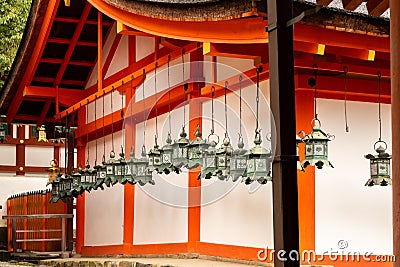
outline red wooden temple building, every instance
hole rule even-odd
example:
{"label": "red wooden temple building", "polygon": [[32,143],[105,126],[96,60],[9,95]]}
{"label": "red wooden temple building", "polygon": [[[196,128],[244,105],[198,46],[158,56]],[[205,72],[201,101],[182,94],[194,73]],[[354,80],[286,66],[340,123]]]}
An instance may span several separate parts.
{"label": "red wooden temple building", "polygon": [[[6,214],[6,200],[11,194],[46,188],[46,171],[51,160],[56,158],[62,167],[66,164],[63,144],[37,142],[32,136],[32,125],[57,125],[77,126],[73,143],[75,150],[75,168],[107,160],[112,149],[118,154],[122,146],[127,156],[133,146],[136,157],[140,156],[142,145],[152,149],[156,133],[159,145],[165,144],[168,131],[175,140],[184,124],[189,139],[193,139],[196,128],[200,126],[204,137],[208,136],[215,115],[215,133],[222,139],[228,131],[233,148],[237,147],[239,127],[243,130],[246,147],[252,147],[255,127],[256,84],[258,80],[260,91],[260,123],[263,145],[272,149],[266,133],[272,131],[269,106],[270,80],[267,1],[238,0],[158,1],[91,0],[85,1],[33,0],[25,32],[14,64],[0,95],[0,113],[6,115],[7,124],[12,125],[10,135],[0,146],[0,202],[2,215]],[[389,0],[318,0],[314,2],[296,0],[292,3],[294,16],[305,14],[294,26],[294,68],[296,111],[296,130],[309,134],[315,110],[324,130],[336,137],[329,144],[329,160],[335,168],[307,167],[305,172],[298,171],[298,202],[300,251],[314,251],[316,258],[301,262],[337,266],[393,266],[393,255],[399,253],[399,153],[398,104],[393,100],[397,98],[399,57],[398,46],[400,4],[391,0],[391,19],[382,16],[389,8]],[[84,256],[197,253],[204,255],[259,261],[274,248],[272,183],[247,185],[239,182],[197,179],[200,168],[177,174],[154,176],[155,185],[116,185],[80,195],[73,206],[76,220],[76,252]],[[379,136],[378,100],[381,114],[382,138],[388,145],[388,153],[393,154],[392,169],[393,186],[364,186],[370,175],[369,161],[363,155],[372,153]],[[369,256],[354,261],[331,258],[332,253],[356,253]],[[227,118],[224,117],[224,90],[226,81],[229,89],[227,95]],[[315,88],[308,83],[311,77],[317,78]],[[299,147],[300,160],[304,159],[304,146]],[[216,95],[212,113],[211,95]]]}

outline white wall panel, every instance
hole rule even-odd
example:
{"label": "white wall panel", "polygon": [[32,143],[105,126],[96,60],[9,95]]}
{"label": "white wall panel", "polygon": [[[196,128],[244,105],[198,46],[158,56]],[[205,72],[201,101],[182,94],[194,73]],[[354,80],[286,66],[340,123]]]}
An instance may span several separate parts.
{"label": "white wall panel", "polygon": [[[272,198],[272,188],[271,183],[260,187],[257,183],[248,186],[231,182],[223,182],[211,179],[202,181],[202,197],[201,224],[201,241],[206,242],[253,247],[273,247]],[[254,146],[255,116],[256,112],[255,105],[256,87],[252,86],[243,89],[242,94],[242,130],[246,148]],[[228,95],[227,99],[228,105],[228,131],[232,145],[236,150],[239,130],[239,91]],[[260,84],[261,89],[260,98],[260,128],[262,128],[263,142],[264,147],[270,148],[270,143],[266,139],[266,134],[271,131],[268,103],[269,95],[269,85],[266,81]],[[215,100],[215,131],[220,137],[220,144],[224,135],[225,129],[224,106],[224,97]],[[203,103],[203,135],[207,137],[211,128],[211,100]]]}
{"label": "white wall panel", "polygon": [[107,78],[112,75],[125,68],[128,67],[129,63],[128,39],[128,35],[123,35],[115,52],[115,54],[111,62],[108,70],[105,76],[105,78]]}
{"label": "white wall panel", "polygon": [[[188,177],[186,172],[178,175],[153,175],[156,185],[136,186],[135,201],[134,244],[169,243],[187,242],[187,234],[188,230],[187,225],[187,195]],[[146,144],[147,152],[154,145],[155,119],[150,119],[146,125],[146,133],[147,135]],[[177,121],[182,121],[183,109],[181,108],[172,113],[173,121],[172,135],[173,139],[177,139],[181,124]],[[162,145],[165,141],[168,128],[166,122],[167,115],[159,116],[159,144]],[[139,123],[136,128],[136,156],[139,156],[143,141],[143,134],[144,123]]]}
{"label": "white wall panel", "polygon": [[[102,60],[102,64],[104,67],[105,61],[111,49],[112,44],[114,41],[116,34],[116,23],[114,23],[106,40],[103,46]],[[88,88],[96,84],[97,82],[97,61],[95,65],[93,68],[93,70],[89,78],[85,88]]]}
{"label": "white wall panel", "polygon": [[[109,93],[104,96],[104,115],[106,116],[121,109],[121,107],[125,107],[125,95],[120,95],[119,91],[115,90],[114,93]],[[103,97],[96,99],[96,105],[95,101],[87,105],[89,114],[88,115],[88,121],[89,123],[95,120],[95,115],[98,120],[102,118],[103,116]],[[95,106],[97,107],[96,108],[97,114],[95,114]],[[111,107],[111,105],[111,98],[113,103]],[[128,87],[128,84],[124,85]],[[101,120],[100,123],[102,123]],[[99,126],[102,124],[98,125]]]}
{"label": "white wall panel", "polygon": [[101,190],[93,191],[85,194],[85,232],[84,234],[85,246],[117,245],[123,243],[123,227],[124,213],[123,209],[124,197],[124,186],[117,184],[109,188],[105,188],[104,192]]}
{"label": "white wall panel", "polygon": [[45,166],[49,166],[50,168],[50,161],[54,159],[54,148],[52,147],[29,146],[26,146],[25,149],[25,162],[26,166],[39,166],[41,167]]}
{"label": "white wall panel", "polygon": [[155,43],[155,39],[154,37],[136,36],[136,60],[137,62],[149,55],[151,55],[153,52],[154,54]]}
{"label": "white wall panel", "polygon": [[[375,254],[392,254],[392,195],[391,186],[385,187],[368,187],[364,186],[369,177],[369,160],[365,159],[364,155],[370,153],[374,154],[373,145],[378,139],[379,134],[378,127],[378,105],[374,103],[348,102],[348,111],[350,132],[345,132],[343,101],[333,100],[318,100],[318,112],[322,125],[322,129],[336,136],[335,140],[329,143],[329,158],[335,168],[325,168],[321,170],[316,170],[316,246],[317,252],[321,253],[325,251],[338,250],[338,240],[345,240],[348,244],[347,252],[369,252]],[[389,154],[391,150],[390,105],[382,105],[383,138],[389,145]]]}
{"label": "white wall panel", "polygon": [[7,214],[7,198],[14,194],[27,192],[28,191],[42,190],[46,189],[47,178],[46,176],[38,177],[20,176],[16,176],[11,174],[1,173],[0,176],[0,203],[3,207],[3,209],[0,209],[0,227],[6,227],[6,220],[1,220],[2,216]]}
{"label": "white wall panel", "polygon": [[1,146],[0,161],[0,165],[12,166],[16,165],[16,146],[14,145],[3,145]]}
{"label": "white wall panel", "polygon": [[[115,158],[119,158],[118,154],[121,152],[122,138],[122,131],[119,131],[114,133],[114,146]],[[96,155],[96,142],[91,140],[88,144],[89,148],[89,164],[93,167],[95,163]],[[104,147],[104,143],[103,138],[99,138],[97,142],[97,163],[101,165],[103,155]],[[110,134],[105,137],[105,159],[108,160],[112,149],[112,135]],[[86,146],[85,155],[85,159],[88,159],[87,148]]]}
{"label": "white wall panel", "polygon": [[251,69],[254,69],[254,61],[250,59],[233,58],[223,57],[217,57],[218,66],[217,69],[217,81],[221,81],[235,75],[239,72],[244,72]]}

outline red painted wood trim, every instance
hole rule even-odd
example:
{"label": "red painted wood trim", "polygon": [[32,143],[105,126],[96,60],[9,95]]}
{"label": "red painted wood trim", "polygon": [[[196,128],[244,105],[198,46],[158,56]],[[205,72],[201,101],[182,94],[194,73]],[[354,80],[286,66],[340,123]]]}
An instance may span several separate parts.
{"label": "red painted wood trim", "polygon": [[79,22],[76,28],[67,50],[64,57],[64,60],[57,74],[56,78],[53,83],[53,86],[59,85],[66,69],[73,52],[78,40],[86,21],[92,6],[91,5],[87,3],[83,11]]}
{"label": "red painted wood trim", "polygon": [[46,101],[44,106],[43,107],[40,115],[38,119],[36,124],[39,126],[41,126],[43,123],[45,119],[49,109],[52,102],[53,101],[49,99],[49,100]]}
{"label": "red painted wood trim", "polygon": [[[298,171],[298,187],[299,197],[298,201],[299,215],[299,227],[300,251],[307,250],[315,250],[315,167],[308,166],[306,172]],[[308,132],[310,131],[310,123],[314,116],[313,90],[296,90],[296,131],[297,133],[301,131]],[[299,144],[299,150],[300,160],[304,159],[305,152],[304,144]]]}
{"label": "red painted wood trim", "polygon": [[[76,249],[77,253],[82,253],[82,249],[84,245],[85,220],[85,193],[77,197],[76,212]],[[85,166],[85,144],[77,143],[77,158],[78,166],[82,167]],[[82,129],[86,123],[86,114],[85,109],[78,110],[78,129]]]}
{"label": "red painted wood trim", "polygon": [[97,13],[98,16],[97,17],[97,42],[98,42],[97,47],[98,54],[97,61],[98,66],[97,64],[98,73],[97,78],[98,82],[97,83],[98,87],[98,91],[101,91],[103,88],[103,67],[102,63],[103,49],[103,45],[102,26],[102,14],[99,10]]}
{"label": "red painted wood trim", "polygon": [[[17,169],[16,174],[19,175],[25,175],[25,143],[23,142],[19,142],[16,146],[16,165]],[[25,125],[23,125],[17,127],[17,138],[24,141],[25,139]]]}
{"label": "red painted wood trim", "polygon": [[24,77],[19,86],[16,94],[8,110],[7,115],[7,122],[11,123],[18,111],[19,107],[22,103],[23,99],[22,93],[25,86],[30,84],[39,62],[40,57],[42,54],[51,29],[48,25],[52,25],[60,0],[50,0],[43,20],[41,29],[39,34],[37,43],[34,45],[37,47],[32,54],[26,71]]}
{"label": "red painted wood trim", "polygon": [[129,37],[128,35],[128,51],[129,57],[128,61],[129,63],[129,67],[131,67],[135,62],[136,64],[136,36],[134,36],[130,35]]}
{"label": "red painted wood trim", "polygon": [[[134,225],[135,193],[135,186],[128,184],[124,185],[124,219],[123,240],[124,246],[129,248],[133,245]],[[133,120],[133,125],[130,124],[130,120],[127,120],[125,124],[125,146],[126,156],[129,157],[131,147],[135,148],[136,132],[136,125]],[[130,103],[133,99],[134,102],[135,88],[130,88],[130,82],[126,86],[126,101],[125,99],[127,109],[126,110],[128,117],[132,112]]]}
{"label": "red painted wood trim", "polygon": [[[62,38],[50,37],[52,38],[48,38],[48,42],[52,43],[67,44],[69,45],[71,42],[71,40],[70,39]],[[86,46],[97,47],[97,42],[95,41],[79,41],[78,40],[77,45]],[[97,22],[96,20],[96,24],[97,26]]]}
{"label": "red painted wood trim", "polygon": [[[132,245],[127,253],[133,255],[148,254],[171,254],[186,253],[187,243],[167,243],[166,244]],[[123,245],[111,245],[107,246],[86,246],[82,248],[81,253],[84,256],[95,256],[114,255],[121,254],[127,248]]]}

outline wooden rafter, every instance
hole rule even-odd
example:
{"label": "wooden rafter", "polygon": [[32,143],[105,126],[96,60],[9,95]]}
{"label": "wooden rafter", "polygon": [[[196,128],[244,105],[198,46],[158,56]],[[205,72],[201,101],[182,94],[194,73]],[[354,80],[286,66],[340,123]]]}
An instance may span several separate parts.
{"label": "wooden rafter", "polygon": [[[72,60],[68,62],[70,65],[85,66],[92,67],[94,63],[95,62],[80,60]],[[63,63],[63,59],[53,58],[41,58],[40,62],[46,63],[57,64],[61,64]]]}
{"label": "wooden rafter", "polygon": [[389,7],[389,0],[369,0],[367,3],[367,8],[370,16],[381,16]]}
{"label": "wooden rafter", "polygon": [[62,78],[69,62],[73,52],[77,44],[78,40],[86,21],[92,6],[88,3],[86,3],[86,4],[79,22],[76,27],[75,31],[71,40],[68,48],[64,57],[64,60],[58,72],[55,80],[53,84],[54,86],[58,86],[59,85]]}
{"label": "wooden rafter", "polygon": [[361,3],[365,0],[342,0],[343,6],[343,8],[349,10],[354,11],[357,7],[361,5]]}
{"label": "wooden rafter", "polygon": [[[72,40],[64,38],[58,38],[52,37],[48,39],[48,42],[51,43],[66,44],[70,44]],[[77,40],[76,45],[86,46],[90,46],[95,47],[97,46],[97,42],[93,41],[78,41]]]}
{"label": "wooden rafter", "polygon": [[[72,80],[64,79],[60,81],[60,84],[66,84],[70,85],[83,86],[85,85],[85,81]],[[47,77],[43,77],[37,76],[33,78],[33,81],[40,82],[50,83],[54,84],[55,82],[55,78]]]}
{"label": "wooden rafter", "polygon": [[320,5],[327,6],[334,0],[317,0],[317,4]]}
{"label": "wooden rafter", "polygon": [[[57,16],[55,19],[55,21],[64,22],[75,23],[79,23],[80,19],[79,18],[63,17]],[[95,20],[88,20],[84,23],[86,24],[93,25],[97,25],[97,21]],[[113,22],[111,21],[104,21],[103,24],[105,26],[112,26]]]}

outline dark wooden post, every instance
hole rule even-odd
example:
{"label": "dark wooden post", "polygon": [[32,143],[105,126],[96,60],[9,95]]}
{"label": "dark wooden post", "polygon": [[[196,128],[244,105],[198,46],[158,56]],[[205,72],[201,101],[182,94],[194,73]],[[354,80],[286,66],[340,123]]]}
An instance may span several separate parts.
{"label": "dark wooden post", "polygon": [[275,251],[274,260],[274,267],[300,267],[299,252],[298,194],[297,181],[297,167],[296,144],[295,136],[296,132],[295,101],[294,70],[293,31],[293,26],[287,26],[287,22],[292,19],[293,13],[293,0],[273,0],[268,2],[269,61],[270,73],[270,102],[272,113],[276,125],[276,132],[272,131],[272,137],[273,147],[276,146],[275,157],[273,163],[273,197],[274,247]]}
{"label": "dark wooden post", "polygon": [[[400,47],[400,2],[397,0],[390,0],[390,9],[391,13],[390,22],[390,42],[391,64],[391,101],[392,135],[392,152],[393,156],[392,169],[392,175],[393,179],[392,184],[393,200],[393,252],[397,259],[400,259],[400,182],[399,178],[400,176],[400,102],[399,98],[400,96],[400,78],[399,74],[400,64],[400,55],[399,51]],[[392,265],[395,267],[400,267],[400,260],[398,260]]]}

